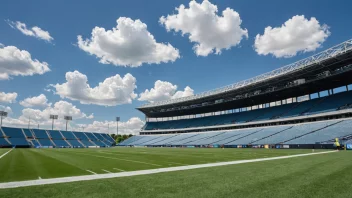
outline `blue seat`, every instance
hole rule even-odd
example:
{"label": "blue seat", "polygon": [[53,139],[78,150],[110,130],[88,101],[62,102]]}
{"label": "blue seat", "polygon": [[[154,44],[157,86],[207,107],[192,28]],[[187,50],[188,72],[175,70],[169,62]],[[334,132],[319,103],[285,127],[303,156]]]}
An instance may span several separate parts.
{"label": "blue seat", "polygon": [[59,131],[53,130],[49,130],[46,132],[48,132],[51,137],[51,138],[56,139],[63,139],[63,137]]}
{"label": "blue seat", "polygon": [[97,140],[98,140],[93,134],[88,132],[84,132],[85,134],[88,138],[89,139],[93,141],[94,139],[94,141]]}
{"label": "blue seat", "polygon": [[48,139],[38,139],[39,143],[40,141],[41,146],[45,146],[46,147],[50,146],[54,146],[50,140]]}
{"label": "blue seat", "polygon": [[33,131],[36,138],[47,139],[49,139],[49,136],[48,136],[46,131],[45,130],[33,129],[31,130]]}
{"label": "blue seat", "polygon": [[61,140],[53,139],[53,141],[57,148],[58,147],[70,147],[70,145],[68,145],[68,144],[65,140]]}
{"label": "blue seat", "polygon": [[23,129],[24,133],[27,138],[33,138],[34,137],[32,133],[29,129]]}
{"label": "blue seat", "polygon": [[22,129],[18,128],[2,127],[3,132],[4,130],[5,135],[6,135],[12,138],[25,138],[24,133],[23,135]]}
{"label": "blue seat", "polygon": [[76,137],[80,140],[84,140],[88,141],[89,140],[87,136],[82,132],[73,132]]}
{"label": "blue seat", "polygon": [[0,138],[0,147],[5,146],[9,146],[12,145],[8,143],[5,139],[6,138]]}
{"label": "blue seat", "polygon": [[8,138],[8,139],[11,143],[11,145],[16,146],[28,146],[30,145],[26,139],[24,138]]}
{"label": "blue seat", "polygon": [[83,147],[81,143],[80,144],[78,140],[66,140],[74,147]]}
{"label": "blue seat", "polygon": [[87,140],[81,140],[82,144],[84,144],[86,147],[91,146],[95,146],[93,143]]}
{"label": "blue seat", "polygon": [[61,131],[61,132],[64,137],[65,138],[71,140],[76,140],[77,139],[72,132],[68,131]]}

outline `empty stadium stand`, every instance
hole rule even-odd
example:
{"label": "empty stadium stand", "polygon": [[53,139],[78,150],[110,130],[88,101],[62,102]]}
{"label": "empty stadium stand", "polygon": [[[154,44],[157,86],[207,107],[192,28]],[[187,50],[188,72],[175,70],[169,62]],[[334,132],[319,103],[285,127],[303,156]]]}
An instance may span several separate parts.
{"label": "empty stadium stand", "polygon": [[197,146],[220,145],[228,146],[247,145],[283,145],[326,144],[329,140],[333,141],[334,138],[346,139],[347,136],[352,138],[352,119],[337,119],[339,120],[320,121],[316,122],[279,126],[262,127],[254,128],[225,131],[188,133],[159,135],[144,135],[134,136],[120,143],[119,146]]}
{"label": "empty stadium stand", "polygon": [[4,127],[0,127],[0,147],[27,147],[46,148],[50,147],[67,148],[73,148],[96,147],[109,147],[114,145],[114,141],[109,135],[105,134],[84,132],[74,132],[66,131],[50,130],[28,129],[16,128]]}

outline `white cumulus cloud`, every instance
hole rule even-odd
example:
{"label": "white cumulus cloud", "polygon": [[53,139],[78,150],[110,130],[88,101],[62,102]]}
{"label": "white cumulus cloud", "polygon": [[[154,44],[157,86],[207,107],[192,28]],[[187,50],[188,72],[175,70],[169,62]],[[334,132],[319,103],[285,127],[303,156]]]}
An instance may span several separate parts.
{"label": "white cumulus cloud", "polygon": [[[73,120],[68,123],[68,130],[78,130],[78,128],[74,121],[84,119],[90,119],[95,118],[93,114],[88,115],[72,104],[68,102],[64,101],[58,101],[52,106],[48,106],[42,110],[30,108],[26,108],[22,110],[22,114],[17,118],[12,117],[10,116],[6,117],[3,121],[3,126],[16,127],[27,127],[30,122],[30,128],[38,128],[38,124],[41,129],[51,129],[52,125],[52,121],[48,118],[51,114],[58,115],[58,119],[55,120],[54,129],[65,130],[66,126],[66,122],[63,116],[68,115],[73,117]],[[0,110],[2,107],[0,104]]]}
{"label": "white cumulus cloud", "polygon": [[321,46],[330,34],[328,25],[321,25],[317,19],[313,17],[308,20],[302,15],[296,15],[284,23],[281,27],[277,27],[273,28],[269,26],[265,28],[263,35],[258,34],[255,38],[255,42],[254,46],[256,51],[259,55],[266,55],[271,54],[277,57],[286,57],[284,58],[295,56],[299,52],[309,52],[314,51]]}
{"label": "white cumulus cloud", "polygon": [[11,107],[7,106],[0,105],[0,111],[4,111],[8,113],[8,114],[12,114],[12,110]]}
{"label": "white cumulus cloud", "polygon": [[239,13],[230,8],[223,10],[221,16],[217,15],[218,11],[218,7],[207,0],[205,0],[201,3],[198,3],[194,0],[189,3],[189,8],[186,8],[182,3],[177,9],[176,7],[177,14],[168,15],[167,17],[163,16],[158,21],[163,25],[164,25],[167,31],[173,30],[176,32],[180,32],[184,35],[188,35],[190,41],[196,43],[193,48],[195,52],[198,56],[206,56],[212,53],[220,54],[223,49],[228,49],[239,44],[244,37],[248,38],[248,30],[240,28],[242,22]]}
{"label": "white cumulus cloud", "polygon": [[36,106],[43,107],[51,106],[51,103],[48,103],[48,100],[44,94],[40,94],[39,96],[31,97],[32,98],[27,98],[20,102],[20,106],[21,105],[25,107],[32,107]]}
{"label": "white cumulus cloud", "polygon": [[102,82],[101,82],[95,87],[91,87],[88,83],[88,77],[78,71],[72,72],[66,72],[66,82],[62,84],[51,85],[56,89],[56,94],[60,95],[61,98],[68,98],[72,100],[77,100],[84,104],[93,104],[107,106],[113,106],[123,104],[132,103],[132,100],[138,96],[134,92],[136,85],[136,78],[128,73],[123,77],[117,74],[117,75],[107,78]]}
{"label": "white cumulus cloud", "polygon": [[[124,134],[128,135],[130,134],[137,135],[140,131],[143,126],[146,123],[139,118],[137,117],[133,117],[128,120],[129,121],[123,122],[119,122],[118,125],[118,133],[120,134]],[[116,133],[116,122],[114,121],[94,121],[93,123],[86,125],[81,125],[79,126],[84,127],[84,131],[94,132],[109,133]]]}
{"label": "white cumulus cloud", "polygon": [[27,51],[18,49],[17,47],[13,46],[1,46],[0,44],[0,80],[5,80],[10,78],[10,76],[31,76],[35,74],[43,74],[49,71],[50,71],[48,63],[44,62],[41,62],[36,59],[33,60],[30,53]]}
{"label": "white cumulus cloud", "polygon": [[44,30],[37,26],[35,26],[31,28],[27,28],[26,24],[19,21],[14,22],[9,20],[5,20],[12,28],[17,29],[23,33],[25,35],[35,37],[39,39],[44,40],[48,42],[52,42],[50,41],[54,40],[53,37],[51,37],[49,32]]}
{"label": "white cumulus cloud", "polygon": [[90,39],[83,40],[81,35],[78,36],[78,47],[92,55],[96,56],[100,59],[100,63],[136,67],[140,66],[144,63],[152,64],[154,63],[158,64],[163,62],[166,63],[170,61],[172,62],[180,57],[178,50],[168,43],[157,43],[154,37],[147,29],[147,25],[139,20],[134,20],[124,17],[117,18],[117,26],[111,30],[106,30],[101,27],[95,27],[92,31]]}
{"label": "white cumulus cloud", "polygon": [[165,81],[157,80],[154,85],[154,88],[149,89],[151,90],[146,89],[145,91],[141,93],[139,98],[137,99],[140,101],[146,101],[153,102],[177,98],[190,96],[194,94],[194,90],[192,89],[188,86],[185,87],[184,91],[177,91],[177,85],[173,85],[172,83]]}
{"label": "white cumulus cloud", "polygon": [[0,92],[0,103],[12,103],[16,102],[16,97],[17,99],[18,94],[14,92],[12,93],[10,93]]}
{"label": "white cumulus cloud", "polygon": [[66,101],[57,101],[53,106],[49,106],[43,110],[28,108],[26,108],[22,110],[22,114],[19,119],[26,119],[30,117],[32,120],[41,121],[49,121],[49,117],[51,114],[60,116],[59,117],[59,119],[63,119],[64,116],[72,116],[74,121],[74,119],[89,119],[93,118],[93,114],[89,115],[88,115],[84,113],[78,108],[71,103],[70,103]]}

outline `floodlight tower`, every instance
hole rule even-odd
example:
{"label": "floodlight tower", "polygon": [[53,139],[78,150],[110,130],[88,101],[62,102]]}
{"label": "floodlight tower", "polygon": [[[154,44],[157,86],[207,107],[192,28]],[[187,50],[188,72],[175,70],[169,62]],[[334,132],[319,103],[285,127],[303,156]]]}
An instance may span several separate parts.
{"label": "floodlight tower", "polygon": [[50,119],[52,119],[52,131],[54,127],[54,120],[57,119],[58,119],[58,115],[50,115]]}
{"label": "floodlight tower", "polygon": [[118,122],[120,121],[120,117],[116,117],[116,121],[117,131],[116,135],[118,135]]}
{"label": "floodlight tower", "polygon": [[68,122],[72,120],[72,116],[64,116],[64,118],[66,121],[66,132],[67,130],[67,126]]}
{"label": "floodlight tower", "polygon": [[0,121],[1,119],[0,124],[0,128],[2,125],[2,121],[3,117],[7,117],[8,113],[4,111],[0,111]]}

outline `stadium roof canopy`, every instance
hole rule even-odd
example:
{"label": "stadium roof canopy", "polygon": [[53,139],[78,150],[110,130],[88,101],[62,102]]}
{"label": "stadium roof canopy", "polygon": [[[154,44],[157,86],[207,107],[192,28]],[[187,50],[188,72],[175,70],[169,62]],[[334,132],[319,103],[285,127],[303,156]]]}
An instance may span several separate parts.
{"label": "stadium roof canopy", "polygon": [[266,103],[317,92],[345,85],[352,83],[352,66],[348,65],[352,63],[352,39],[333,47],[312,56],[280,68],[264,74],[220,88],[197,94],[192,96],[168,100],[146,104],[136,109],[141,111],[148,117],[167,117],[196,114],[226,110]]}

